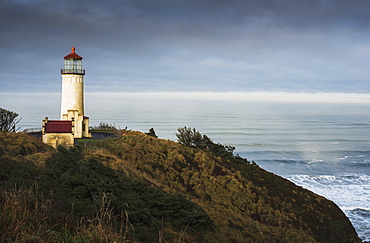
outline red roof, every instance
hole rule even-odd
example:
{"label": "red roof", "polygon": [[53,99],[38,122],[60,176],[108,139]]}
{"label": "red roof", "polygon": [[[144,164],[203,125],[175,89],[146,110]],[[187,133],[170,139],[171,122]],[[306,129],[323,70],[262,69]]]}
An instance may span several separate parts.
{"label": "red roof", "polygon": [[72,121],[56,120],[49,120],[45,125],[45,132],[48,133],[72,133]]}
{"label": "red roof", "polygon": [[75,53],[75,47],[72,47],[71,49],[71,53],[64,57],[64,59],[83,59],[82,57]]}

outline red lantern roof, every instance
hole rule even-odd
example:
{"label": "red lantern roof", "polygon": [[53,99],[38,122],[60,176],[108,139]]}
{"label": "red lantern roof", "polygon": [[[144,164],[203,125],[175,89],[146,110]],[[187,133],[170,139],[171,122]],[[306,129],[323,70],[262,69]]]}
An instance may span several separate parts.
{"label": "red lantern roof", "polygon": [[75,53],[75,47],[72,47],[71,49],[71,53],[64,57],[64,59],[83,59],[82,57]]}

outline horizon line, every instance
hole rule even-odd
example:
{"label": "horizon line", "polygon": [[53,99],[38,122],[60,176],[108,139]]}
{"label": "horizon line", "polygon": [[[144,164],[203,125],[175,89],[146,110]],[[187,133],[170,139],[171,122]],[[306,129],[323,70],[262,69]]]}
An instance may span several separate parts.
{"label": "horizon line", "polygon": [[370,93],[355,93],[325,92],[280,92],[257,91],[247,92],[237,92],[233,91],[217,92],[203,91],[205,92],[197,91],[193,91],[191,92],[90,92],[86,94],[100,95],[124,95],[129,96],[126,98],[139,99],[152,99],[175,100],[198,100],[233,101],[267,102],[281,102],[314,103],[361,103],[370,104]]}
{"label": "horizon line", "polygon": [[[112,96],[120,95],[124,95],[132,99],[155,99],[178,100],[209,100],[232,101],[281,102],[313,103],[362,103],[366,104],[370,103],[370,93],[361,93],[325,92],[285,92],[279,91],[275,92],[271,91],[246,91],[248,92],[238,91],[212,92],[208,91],[196,91],[180,92],[176,91],[172,92],[143,91],[137,92],[85,92],[85,98],[91,95],[108,95]],[[0,94],[27,94],[31,95],[33,94],[38,95],[42,94],[47,95],[51,95],[60,94],[60,92],[4,92],[0,92]]]}

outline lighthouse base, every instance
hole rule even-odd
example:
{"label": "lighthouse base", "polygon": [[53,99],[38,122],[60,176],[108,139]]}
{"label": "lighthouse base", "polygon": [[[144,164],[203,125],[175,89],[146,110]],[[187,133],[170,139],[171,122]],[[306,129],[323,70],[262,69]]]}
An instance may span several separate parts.
{"label": "lighthouse base", "polygon": [[91,133],[89,133],[89,117],[83,116],[79,114],[77,110],[68,110],[68,114],[63,114],[62,120],[50,120],[46,117],[42,124],[42,141],[47,144],[55,148],[59,146],[70,147],[74,146],[74,138],[92,137]]}
{"label": "lighthouse base", "polygon": [[73,126],[74,138],[76,138],[91,137],[91,133],[89,133],[89,117],[84,116],[79,114],[78,110],[68,110],[68,113],[63,115],[61,120],[74,121],[74,128]]}

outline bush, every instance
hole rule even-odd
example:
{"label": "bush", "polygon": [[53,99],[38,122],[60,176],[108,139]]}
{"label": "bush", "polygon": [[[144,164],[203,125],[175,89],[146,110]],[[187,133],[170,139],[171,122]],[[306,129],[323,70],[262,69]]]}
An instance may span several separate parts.
{"label": "bush", "polygon": [[179,143],[183,145],[188,147],[192,147],[210,151],[217,156],[226,159],[232,160],[239,163],[248,163],[250,162],[243,158],[238,155],[234,155],[233,152],[236,148],[232,146],[226,146],[219,143],[215,143],[207,136],[202,134],[194,128],[187,128],[186,126],[182,128],[178,128],[178,133],[176,133],[177,138]]}
{"label": "bush", "polygon": [[203,149],[208,147],[211,141],[206,135],[202,135],[194,128],[187,128],[186,126],[182,128],[178,128],[178,133],[176,133],[177,139],[178,137],[178,142],[183,145],[189,147],[194,147]]}
{"label": "bush", "polygon": [[144,133],[146,134],[153,137],[157,138],[158,137],[155,132],[154,128],[151,128],[148,133]]}
{"label": "bush", "polygon": [[90,127],[90,130],[108,131],[117,131],[121,129],[119,128],[118,128],[114,125],[116,124],[110,124],[101,122],[99,125],[99,126]]}
{"label": "bush", "polygon": [[0,131],[3,132],[16,132],[17,129],[16,126],[19,123],[20,119],[17,119],[18,115],[17,113],[1,108],[0,109]]}

